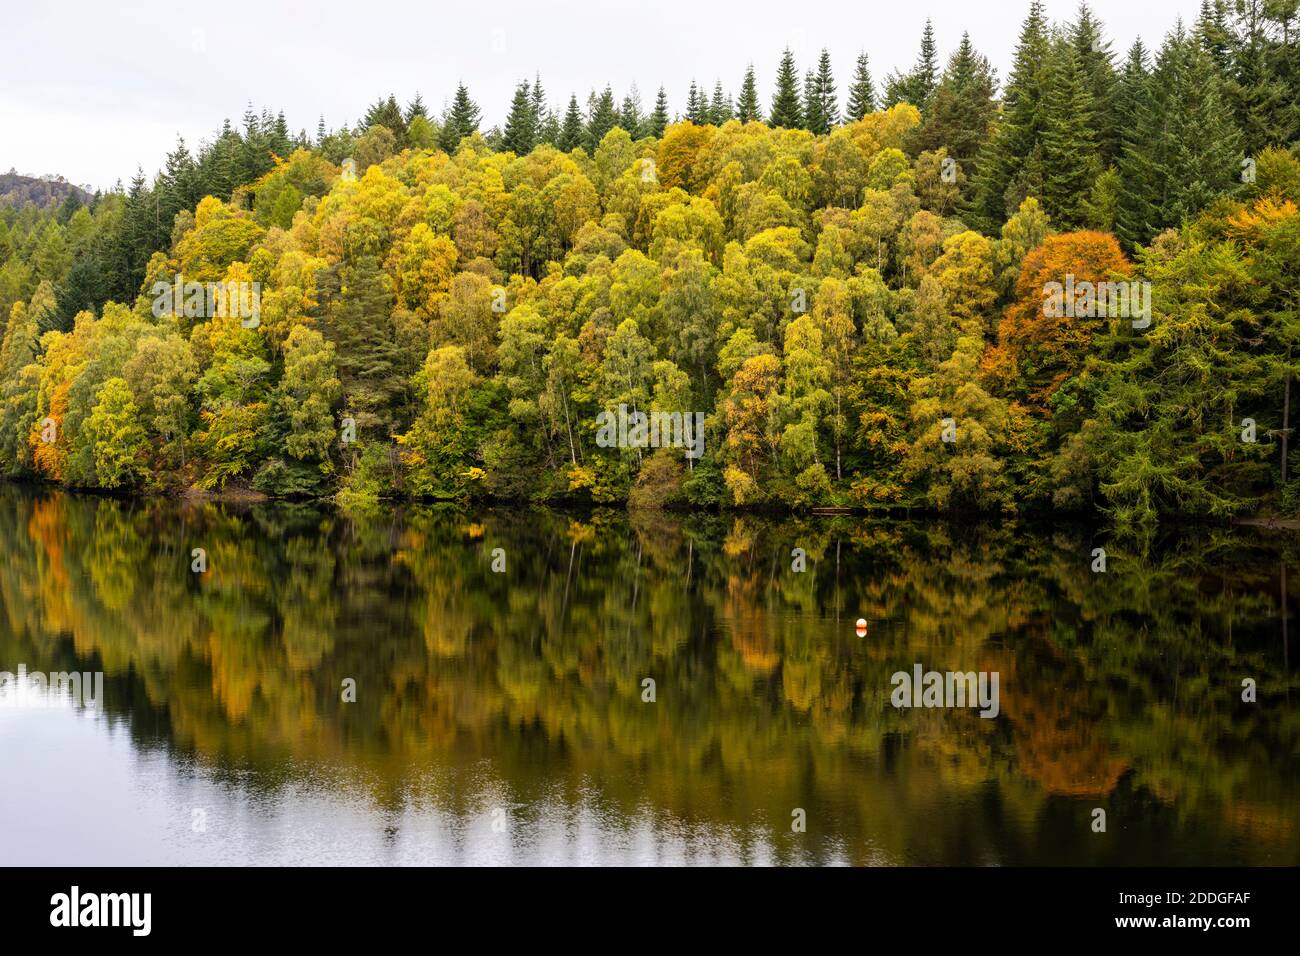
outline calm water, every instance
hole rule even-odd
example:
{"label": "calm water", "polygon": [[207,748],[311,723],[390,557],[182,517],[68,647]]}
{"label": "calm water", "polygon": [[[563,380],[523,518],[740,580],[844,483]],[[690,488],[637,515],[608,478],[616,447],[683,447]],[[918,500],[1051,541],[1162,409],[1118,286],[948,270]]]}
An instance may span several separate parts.
{"label": "calm water", "polygon": [[[213,863],[395,863],[1300,864],[1300,681],[1294,673],[1296,602],[1283,610],[1284,577],[1300,592],[1300,541],[1251,530],[1195,529],[1159,541],[1146,557],[1079,527],[887,522],[857,518],[788,519],[412,507],[353,517],[311,507],[127,502],[0,486],[0,671],[104,671],[104,702],[90,709],[54,695],[0,702],[0,864]],[[918,664],[935,671],[998,671],[1001,714],[988,720],[967,709],[894,709],[890,676]],[[1110,553],[1105,575],[1089,570],[1095,546]],[[194,547],[206,549],[209,571],[190,572]],[[1258,703],[1241,701],[1242,678],[1257,681]],[[807,551],[807,572],[791,572],[793,547]],[[1107,832],[1092,832],[1093,808],[1107,811]],[[506,572],[492,572],[493,549],[504,548]],[[806,833],[791,832],[794,810],[806,813]],[[643,702],[643,679],[655,680],[655,701]],[[355,680],[356,702],[342,701],[344,681]]]}

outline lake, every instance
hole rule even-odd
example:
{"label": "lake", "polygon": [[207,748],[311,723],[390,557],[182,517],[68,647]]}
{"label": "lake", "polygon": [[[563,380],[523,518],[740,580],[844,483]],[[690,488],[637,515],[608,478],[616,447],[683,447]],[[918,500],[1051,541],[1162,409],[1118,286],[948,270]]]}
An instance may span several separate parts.
{"label": "lake", "polygon": [[[1141,548],[1084,525],[708,514],[398,505],[359,515],[309,505],[117,500],[0,484],[0,672],[104,674],[101,699],[82,703],[67,687],[18,693],[15,679],[0,699],[0,865],[193,864],[1213,864],[1300,864],[1300,683],[1291,667],[1300,537],[1247,528],[1179,527]],[[895,676],[917,668],[999,676],[996,717],[970,706],[894,707]]]}

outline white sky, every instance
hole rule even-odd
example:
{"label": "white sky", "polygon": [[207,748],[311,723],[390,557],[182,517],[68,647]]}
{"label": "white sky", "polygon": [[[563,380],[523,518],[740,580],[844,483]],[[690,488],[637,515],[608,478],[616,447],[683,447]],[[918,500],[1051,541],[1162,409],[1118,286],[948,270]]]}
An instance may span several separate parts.
{"label": "white sky", "polygon": [[[180,133],[192,147],[216,131],[226,116],[237,124],[247,104],[284,111],[291,130],[314,134],[320,113],[331,127],[354,122],[379,95],[394,92],[404,106],[417,90],[436,114],[463,77],[484,113],[483,129],[502,122],[517,80],[538,72],[554,106],[610,83],[619,100],[634,81],[648,107],[662,82],[673,112],[682,112],[690,80],[711,92],[715,78],[734,96],[749,61],[756,67],[762,106],[769,107],[772,81],[781,52],[788,43],[802,72],[825,46],[829,50],[842,99],[858,51],[867,51],[878,90],[888,72],[914,63],[925,18],[932,17],[944,61],[965,29],[1005,80],[1029,0],[870,0],[794,3],[787,0],[547,0],[464,3],[315,0],[309,3],[233,0],[200,4],[171,0],[134,0],[128,5],[95,0],[47,3],[20,0],[4,9],[5,39],[0,64],[0,173],[13,167],[26,175],[61,174],[73,182],[103,188],[129,178],[139,164],[152,176]],[[1153,48],[1180,16],[1190,25],[1199,12],[1199,0],[1091,0],[1118,55],[1138,36]],[[1077,0],[1047,0],[1048,15],[1059,22],[1074,18]]]}

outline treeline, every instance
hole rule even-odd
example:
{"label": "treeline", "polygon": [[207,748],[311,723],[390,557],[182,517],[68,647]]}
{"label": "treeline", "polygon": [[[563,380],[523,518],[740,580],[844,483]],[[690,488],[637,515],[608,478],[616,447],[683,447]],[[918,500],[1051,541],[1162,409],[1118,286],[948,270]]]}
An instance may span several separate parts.
{"label": "treeline", "polygon": [[[1090,10],[1057,26],[1033,3],[1002,95],[987,62],[964,37],[941,72],[928,26],[917,66],[888,78],[878,102],[866,59],[859,60],[843,114],[828,56],[802,78],[787,53],[765,123],[750,71],[736,99],[692,91],[686,119],[667,123],[664,96],[646,117],[632,96],[617,109],[610,90],[555,117],[537,78],[519,85],[504,131],[478,132],[479,110],[463,85],[436,121],[421,103],[380,99],[353,131],[290,135],[281,116],[250,115],[193,158],[181,146],[156,181],[43,215],[30,208],[3,214],[0,287],[9,316],[0,356],[0,460],[9,475],[39,475],[77,487],[168,489],[250,487],[274,495],[490,497],[653,504],[897,507],[996,510],[1104,507],[1124,522],[1149,523],[1161,512],[1218,516],[1294,507],[1289,444],[1300,180],[1293,12],[1246,2],[1205,6],[1194,29],[1174,28],[1151,58],[1138,42],[1119,65]],[[679,448],[604,447],[596,438],[599,414],[618,409],[705,414],[705,452],[697,461]],[[234,316],[156,314],[150,290],[179,276],[198,282],[257,283],[261,318],[250,327]],[[1043,292],[1057,283],[1090,288],[1122,281],[1149,289],[1147,318],[1087,303],[1049,315]]]}
{"label": "treeline", "polygon": [[81,310],[97,311],[108,301],[131,302],[139,291],[148,261],[153,252],[171,247],[177,214],[192,210],[205,195],[229,199],[238,187],[255,181],[275,168],[277,160],[311,144],[304,132],[291,137],[283,114],[247,110],[240,130],[226,122],[221,130],[193,156],[182,139],[151,183],[139,169],[127,187],[87,197],[74,187],[59,204],[47,210],[25,202],[0,209],[0,307],[7,316],[14,303],[30,298],[44,281],[49,283],[57,299],[56,309],[44,315],[42,330],[71,328],[73,317]]}
{"label": "treeline", "polygon": [[20,175],[12,168],[8,173],[0,174],[0,206],[11,205],[18,206],[32,204],[42,208],[61,204],[66,201],[68,196],[76,194],[79,200],[83,201],[89,198],[89,194],[79,187],[69,183],[60,176],[34,177]]}

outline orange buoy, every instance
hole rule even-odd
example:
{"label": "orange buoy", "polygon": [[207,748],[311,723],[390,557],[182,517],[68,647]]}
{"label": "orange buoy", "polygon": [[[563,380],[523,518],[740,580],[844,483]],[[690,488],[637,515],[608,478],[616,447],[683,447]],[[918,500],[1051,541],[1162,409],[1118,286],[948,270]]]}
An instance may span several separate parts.
{"label": "orange buoy", "polygon": [[867,620],[859,618],[856,623],[856,632],[858,637],[861,638],[866,636],[868,628]]}

